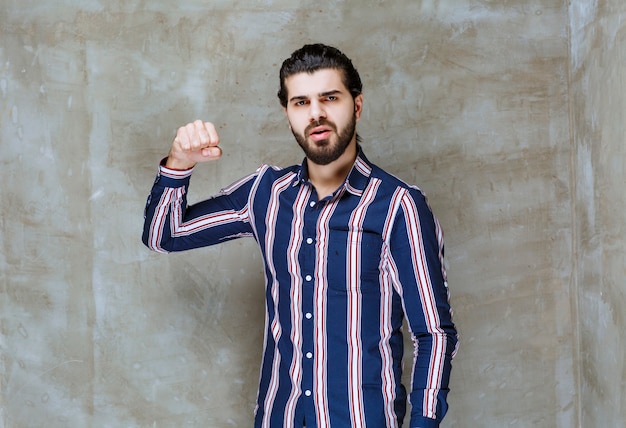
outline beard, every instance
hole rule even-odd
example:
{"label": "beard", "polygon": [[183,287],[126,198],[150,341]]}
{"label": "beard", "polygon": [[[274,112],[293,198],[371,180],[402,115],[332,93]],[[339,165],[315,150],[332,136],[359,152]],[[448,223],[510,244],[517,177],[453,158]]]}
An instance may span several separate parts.
{"label": "beard", "polygon": [[[333,122],[323,119],[314,122],[308,125],[303,134],[299,133],[292,128],[292,132],[296,140],[304,152],[308,160],[318,165],[327,165],[341,157],[355,136],[356,124],[356,114],[353,114],[351,121],[347,124],[345,128],[338,132],[336,126]],[[322,140],[316,142],[308,140],[306,137],[312,129],[319,126],[326,126],[332,129],[334,134],[338,136],[334,145],[330,138]]]}

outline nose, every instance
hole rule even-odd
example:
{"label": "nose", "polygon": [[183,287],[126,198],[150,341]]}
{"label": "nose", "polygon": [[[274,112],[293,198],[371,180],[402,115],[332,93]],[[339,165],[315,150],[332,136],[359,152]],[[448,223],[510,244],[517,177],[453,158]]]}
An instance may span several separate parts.
{"label": "nose", "polygon": [[326,114],[322,103],[321,103],[317,100],[313,100],[310,102],[309,111],[309,118],[311,122],[316,122],[323,118],[326,118]]}

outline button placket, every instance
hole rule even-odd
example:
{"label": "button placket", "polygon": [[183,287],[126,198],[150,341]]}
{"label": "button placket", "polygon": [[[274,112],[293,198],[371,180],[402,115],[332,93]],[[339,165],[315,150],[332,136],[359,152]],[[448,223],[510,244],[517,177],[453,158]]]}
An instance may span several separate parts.
{"label": "button placket", "polygon": [[302,292],[302,300],[303,326],[302,356],[303,374],[301,382],[301,386],[304,397],[312,397],[314,381],[314,351],[315,346],[314,331],[314,304],[315,286],[316,246],[317,238],[316,234],[317,228],[317,222],[321,211],[314,192],[313,192],[305,209],[303,221],[303,226],[301,230],[303,238],[299,260],[303,283]]}

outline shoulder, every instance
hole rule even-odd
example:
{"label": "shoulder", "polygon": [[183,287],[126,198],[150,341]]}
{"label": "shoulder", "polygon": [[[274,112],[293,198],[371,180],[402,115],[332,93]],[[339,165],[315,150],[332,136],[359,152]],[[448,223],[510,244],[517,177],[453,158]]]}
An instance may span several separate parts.
{"label": "shoulder", "polygon": [[285,168],[283,168],[267,164],[262,164],[253,172],[232,183],[228,186],[221,189],[220,194],[234,194],[235,192],[244,190],[249,191],[252,189],[262,187],[271,187],[273,183],[286,177],[290,178],[295,177],[298,168],[296,166]]}
{"label": "shoulder", "polygon": [[274,165],[266,164],[262,164],[256,169],[255,175],[264,180],[270,180],[274,181],[288,176],[292,177],[298,174],[301,169],[300,165],[294,165],[287,167],[282,167]]}
{"label": "shoulder", "polygon": [[402,197],[407,197],[412,199],[419,203],[424,202],[425,204],[427,199],[424,192],[416,185],[408,183],[395,175],[381,168],[374,164],[371,164],[371,178],[374,179],[379,180],[381,184],[381,188],[388,192],[390,192]]}
{"label": "shoulder", "polygon": [[301,168],[296,165],[288,167],[283,167],[267,164],[261,164],[254,173],[250,175],[251,179],[251,184],[255,190],[266,189],[268,191],[276,186],[282,187],[297,180]]}

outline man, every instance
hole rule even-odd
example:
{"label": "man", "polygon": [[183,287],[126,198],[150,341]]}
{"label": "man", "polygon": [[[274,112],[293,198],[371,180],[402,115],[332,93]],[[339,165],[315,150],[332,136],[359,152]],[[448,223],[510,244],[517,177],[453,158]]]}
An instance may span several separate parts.
{"label": "man", "polygon": [[335,48],[317,44],[303,46],[281,65],[279,98],[293,133],[306,156],[302,164],[284,168],[264,166],[203,202],[187,207],[186,197],[192,170],[197,163],[220,158],[219,136],[211,123],[198,121],[179,128],[167,158],[163,161],[147,204],[143,240],[152,250],[163,252],[187,250],[245,236],[255,237],[263,255],[266,284],[266,318],[264,350],[254,427],[367,427],[401,427],[406,410],[406,391],[401,382],[403,346],[402,325],[405,315],[416,347],[409,398],[412,404],[411,427],[437,427],[447,411],[446,399],[452,359],[456,351],[457,335],[451,317],[443,258],[443,234],[421,191],[397,179],[369,162],[363,153],[356,130],[364,106],[360,76],[347,57]]}

